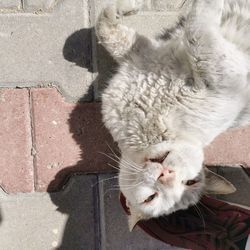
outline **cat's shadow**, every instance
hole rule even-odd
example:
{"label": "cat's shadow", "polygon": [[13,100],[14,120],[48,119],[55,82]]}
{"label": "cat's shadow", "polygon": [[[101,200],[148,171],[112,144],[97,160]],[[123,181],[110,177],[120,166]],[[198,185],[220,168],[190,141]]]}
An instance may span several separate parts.
{"label": "cat's shadow", "polygon": [[0,226],[1,224],[3,219],[2,219],[1,206],[0,208]]}
{"label": "cat's shadow", "polygon": [[[75,32],[66,39],[62,52],[65,60],[73,63],[78,66],[88,70],[91,73],[98,73],[96,78],[90,86],[90,91],[79,100],[79,102],[72,111],[68,119],[69,130],[78,146],[81,154],[81,160],[77,162],[74,166],[67,167],[58,172],[54,178],[49,184],[48,189],[52,202],[58,207],[58,211],[69,216],[64,231],[60,246],[56,249],[64,250],[73,249],[85,249],[85,246],[79,247],[79,232],[83,231],[83,226],[75,216],[84,216],[84,207],[78,209],[83,213],[76,213],[74,208],[79,205],[78,201],[71,198],[72,194],[70,191],[62,196],[53,194],[54,191],[60,191],[71,175],[77,173],[82,173],[82,169],[90,173],[93,168],[93,161],[95,166],[100,165],[102,170],[112,161],[99,152],[110,153],[109,147],[116,148],[111,136],[102,123],[101,110],[101,103],[93,98],[93,102],[88,104],[81,102],[90,92],[94,97],[93,88],[100,90],[105,89],[105,84],[112,75],[117,66],[108,53],[102,46],[98,45],[94,50],[91,45],[93,40],[96,40],[94,27],[89,29],[82,29]],[[87,109],[92,105],[93,109],[89,110]],[[96,231],[98,231],[98,225],[91,225],[97,227]],[[93,192],[95,191],[96,187],[93,187]],[[98,224],[99,220],[94,223]],[[86,112],[89,114],[86,117]]]}
{"label": "cat's shadow", "polygon": [[82,96],[79,101],[84,101],[89,93],[92,95],[92,101],[99,100],[100,93],[105,89],[109,80],[117,69],[118,65],[103,46],[97,42],[97,38],[95,34],[95,28],[85,28],[75,32],[68,37],[65,42],[63,49],[63,53],[64,59],[78,66],[88,70],[88,72],[93,73],[97,73],[96,77],[89,88],[89,92]]}

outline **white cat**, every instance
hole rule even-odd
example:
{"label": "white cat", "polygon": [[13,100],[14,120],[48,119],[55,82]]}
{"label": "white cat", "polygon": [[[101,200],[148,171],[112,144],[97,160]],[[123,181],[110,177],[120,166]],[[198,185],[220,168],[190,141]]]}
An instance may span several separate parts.
{"label": "white cat", "polygon": [[230,127],[246,125],[250,120],[250,0],[195,0],[190,12],[186,18],[182,18],[176,26],[155,39],[150,39],[121,24],[119,15],[136,11],[136,0],[121,4],[116,7],[110,6],[103,10],[98,20],[96,27],[98,37],[101,43],[120,64],[118,71],[111,80],[103,95],[102,104],[103,121],[121,150],[119,181],[120,188],[127,199],[131,214],[128,222],[131,230],[138,220],[161,216],[197,203],[202,193],[229,193],[235,190],[229,182],[202,167],[203,159],[203,148],[207,145],[218,135]]}

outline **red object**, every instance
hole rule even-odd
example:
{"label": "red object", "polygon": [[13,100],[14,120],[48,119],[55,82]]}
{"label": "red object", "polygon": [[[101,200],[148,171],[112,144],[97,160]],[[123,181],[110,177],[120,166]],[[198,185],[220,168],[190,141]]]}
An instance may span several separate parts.
{"label": "red object", "polygon": [[[210,197],[204,196],[197,205],[186,210],[178,211],[170,215],[148,220],[149,221],[140,221],[137,225],[143,229],[147,233],[155,238],[172,245],[179,247],[188,248],[194,250],[241,250],[245,249],[246,242],[250,232],[250,210],[244,209]],[[126,206],[126,200],[122,193],[120,199],[122,205],[127,214],[129,214],[129,210]]]}

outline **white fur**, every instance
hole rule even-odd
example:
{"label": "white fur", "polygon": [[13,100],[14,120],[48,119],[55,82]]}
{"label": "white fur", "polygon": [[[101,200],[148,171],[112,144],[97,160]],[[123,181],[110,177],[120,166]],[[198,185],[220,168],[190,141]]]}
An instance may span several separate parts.
{"label": "white fur", "polygon": [[[110,11],[105,10],[100,16],[97,26],[97,31],[100,41],[120,64],[119,70],[111,80],[103,95],[103,103],[102,110],[104,123],[118,143],[121,151],[121,159],[119,181],[121,190],[129,202],[131,207],[146,218],[155,217],[164,214],[168,214],[178,209],[184,209],[197,202],[204,186],[204,180],[191,189],[182,182],[195,178],[200,173],[202,177],[203,148],[217,136],[228,128],[247,124],[250,120],[250,0],[196,0],[188,16],[184,28],[180,26],[178,32],[172,34],[172,38],[167,40],[146,38],[116,21],[109,20]],[[164,185],[157,181],[160,172],[165,166],[175,171],[176,177],[173,183]],[[171,152],[162,164],[150,162],[149,158],[154,158],[163,154],[167,151]],[[151,202],[147,204],[142,202],[155,192],[159,195]]]}

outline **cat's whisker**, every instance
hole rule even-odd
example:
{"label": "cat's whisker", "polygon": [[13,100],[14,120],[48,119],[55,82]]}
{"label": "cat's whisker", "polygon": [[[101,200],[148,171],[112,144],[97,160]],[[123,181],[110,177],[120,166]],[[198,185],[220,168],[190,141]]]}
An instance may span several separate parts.
{"label": "cat's whisker", "polygon": [[[113,191],[120,191],[120,190],[119,186],[112,186],[114,187],[107,190],[106,191],[103,195],[104,197],[108,192]],[[134,186],[132,187],[126,187],[122,189],[124,190],[130,190],[128,189],[134,188]],[[143,183],[142,181],[141,183],[137,183],[139,184]]]}
{"label": "cat's whisker", "polygon": [[106,181],[115,179],[120,178],[118,176],[115,176],[101,180],[98,181],[91,186],[93,187],[98,184],[102,183]]}
{"label": "cat's whisker", "polygon": [[[112,186],[114,187],[107,190],[106,191],[104,194],[104,197],[108,192],[113,191],[120,191],[120,187],[118,186]],[[124,187],[123,190],[128,190],[135,187],[136,186],[137,186],[143,183],[143,181],[135,185],[127,187]]]}
{"label": "cat's whisker", "polygon": [[117,167],[112,165],[113,164],[108,163],[107,165],[119,171],[120,171],[120,168]]}
{"label": "cat's whisker", "polygon": [[123,170],[119,173],[121,173],[121,176],[136,176],[139,174],[135,173],[123,172],[125,170]]}
{"label": "cat's whisker", "polygon": [[[119,171],[120,171],[120,168],[117,167],[112,165],[113,164],[108,163],[107,165]],[[128,171],[122,170],[123,172],[127,174],[132,174]]]}
{"label": "cat's whisker", "polygon": [[[124,175],[124,176],[128,175],[131,176],[132,174],[132,176],[136,175],[137,177],[138,173],[135,173],[127,171],[123,169],[121,172],[122,176]],[[111,167],[120,171],[120,169],[115,166],[111,165],[113,164],[108,163],[107,165]]]}
{"label": "cat's whisker", "polygon": [[107,145],[110,150],[114,155],[115,156],[119,159],[120,159],[120,158],[111,147],[106,141],[106,143]]}
{"label": "cat's whisker", "polygon": [[214,215],[217,213],[214,212],[203,203],[204,202],[199,201],[200,206],[201,205],[211,213]]}
{"label": "cat's whisker", "polygon": [[[112,180],[118,179],[120,177],[118,176],[115,176],[101,180],[98,181],[91,186],[92,188],[98,184],[100,184],[107,181]],[[121,178],[119,179],[131,181],[135,181],[137,179],[129,179]]]}
{"label": "cat's whisker", "polygon": [[[142,167],[143,167],[142,165],[138,165],[138,163],[136,167],[134,164],[134,163],[129,160],[125,158],[123,158],[122,161],[123,161],[133,168],[135,168],[137,170],[142,171]],[[114,151],[110,146],[108,143],[107,145],[112,153],[114,157],[115,157],[119,160],[121,160],[120,158]]]}
{"label": "cat's whisker", "polygon": [[121,159],[126,163],[133,168],[138,169],[136,170],[142,171],[142,166],[141,166],[137,164],[136,165],[135,167],[134,163],[125,158]]}
{"label": "cat's whisker", "polygon": [[126,165],[125,165],[114,158],[107,154],[102,152],[98,152],[104,155],[115,162],[122,165],[123,167],[134,171],[136,172],[140,172],[138,170],[133,168],[133,169],[130,167]]}
{"label": "cat's whisker", "polygon": [[128,166],[128,167],[133,169],[137,171],[137,172],[141,172],[143,170],[135,166],[130,164],[123,159],[121,161],[121,164],[124,164],[122,165],[127,164],[124,166]]}
{"label": "cat's whisker", "polygon": [[203,226],[204,232],[205,230],[205,221],[201,211],[199,207],[195,204],[194,207],[199,217],[201,218]]}
{"label": "cat's whisker", "polygon": [[[130,160],[126,158],[124,158],[127,162],[133,165],[134,163]],[[143,168],[143,165],[141,164],[136,164],[139,168]]]}
{"label": "cat's whisker", "polygon": [[138,169],[133,166],[131,166],[124,163],[126,162],[121,161],[120,164],[121,165],[125,168],[132,170],[139,173],[140,172],[143,170],[139,169]]}
{"label": "cat's whisker", "polygon": [[111,156],[103,152],[98,152],[101,154],[107,157],[117,163],[120,164],[120,161],[117,160]]}
{"label": "cat's whisker", "polygon": [[113,191],[119,191],[121,189],[117,188],[113,189],[115,188],[109,188],[111,189],[106,190],[104,194],[102,195],[105,196],[108,192]]}
{"label": "cat's whisker", "polygon": [[128,187],[129,188],[133,188],[137,186],[142,184],[143,183],[145,182],[143,181],[140,182],[133,185],[118,185],[123,188],[125,187],[126,189]]}
{"label": "cat's whisker", "polygon": [[115,44],[119,42],[110,42],[98,41],[98,44]]}
{"label": "cat's whisker", "polygon": [[118,179],[123,180],[127,180],[136,181],[138,179],[136,178],[123,178],[121,177]]}
{"label": "cat's whisker", "polygon": [[128,168],[132,168],[141,172],[142,170],[143,169],[136,166],[130,161],[126,160],[128,159],[122,158],[122,159],[112,151],[113,155],[113,156],[117,158],[118,161],[119,159],[120,164],[124,166],[127,166]]}

